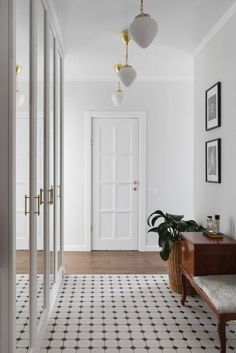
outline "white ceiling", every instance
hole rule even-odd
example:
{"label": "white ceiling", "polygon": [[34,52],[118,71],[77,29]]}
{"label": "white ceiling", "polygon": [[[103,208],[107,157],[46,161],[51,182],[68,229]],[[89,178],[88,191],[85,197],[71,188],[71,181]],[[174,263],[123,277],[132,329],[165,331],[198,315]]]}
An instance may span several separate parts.
{"label": "white ceiling", "polygon": [[[66,57],[65,76],[66,80],[111,80],[115,79],[113,64],[124,61],[124,47],[119,37],[119,32],[130,24],[135,15],[139,12],[139,0],[54,0],[54,2],[64,39]],[[131,43],[129,54],[130,62],[137,70],[139,79],[147,80],[180,78],[187,79],[191,78],[193,73],[193,52],[209,32],[235,2],[235,0],[144,0],[145,11],[149,13],[158,21],[159,31],[157,37],[150,47],[146,49],[139,48],[135,43]]]}

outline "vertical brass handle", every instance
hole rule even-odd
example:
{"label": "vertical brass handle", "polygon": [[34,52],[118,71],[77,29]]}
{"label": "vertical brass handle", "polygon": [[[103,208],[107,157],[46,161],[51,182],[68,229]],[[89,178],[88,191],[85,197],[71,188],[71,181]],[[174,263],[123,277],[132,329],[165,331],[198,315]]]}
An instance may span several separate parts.
{"label": "vertical brass handle", "polygon": [[44,202],[44,196],[43,198],[44,194],[44,191],[41,187],[40,189],[40,195],[39,193],[40,199],[40,204],[41,206]]}
{"label": "vertical brass handle", "polygon": [[37,200],[37,211],[34,212],[35,215],[36,213],[39,217],[40,213],[40,195],[38,195],[35,197],[33,198]]}
{"label": "vertical brass handle", "polygon": [[54,189],[52,185],[51,187],[51,204],[55,203],[54,202]]}
{"label": "vertical brass handle", "polygon": [[25,216],[30,213],[27,209],[27,201],[29,198],[26,194],[25,197]]}
{"label": "vertical brass handle", "polygon": [[51,188],[47,190],[48,194],[48,204],[52,205],[54,202],[54,189],[52,185]]}
{"label": "vertical brass handle", "polygon": [[61,196],[61,188],[59,184],[57,187],[57,197],[60,198]]}

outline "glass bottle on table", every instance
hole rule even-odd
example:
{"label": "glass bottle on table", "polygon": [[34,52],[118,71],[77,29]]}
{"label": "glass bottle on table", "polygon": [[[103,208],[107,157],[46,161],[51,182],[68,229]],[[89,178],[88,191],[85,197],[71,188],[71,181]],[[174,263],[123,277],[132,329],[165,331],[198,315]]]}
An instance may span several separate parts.
{"label": "glass bottle on table", "polygon": [[214,232],[216,233],[220,233],[220,215],[215,215],[214,224]]}
{"label": "glass bottle on table", "polygon": [[212,216],[208,216],[207,219],[207,229],[209,232],[213,232],[213,226],[214,228],[213,220]]}

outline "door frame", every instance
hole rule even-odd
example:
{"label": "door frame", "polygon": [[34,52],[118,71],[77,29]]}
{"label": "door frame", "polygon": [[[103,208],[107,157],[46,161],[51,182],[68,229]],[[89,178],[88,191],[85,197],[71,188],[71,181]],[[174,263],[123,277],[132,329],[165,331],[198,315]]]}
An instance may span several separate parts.
{"label": "door frame", "polygon": [[85,191],[84,198],[85,211],[84,228],[85,239],[84,244],[84,251],[92,251],[92,125],[93,119],[134,119],[138,119],[139,123],[139,204],[138,247],[138,251],[145,251],[146,221],[146,166],[147,158],[146,154],[147,148],[147,127],[146,129],[147,121],[147,112],[143,111],[94,111],[90,110],[85,112],[85,155],[84,178]]}

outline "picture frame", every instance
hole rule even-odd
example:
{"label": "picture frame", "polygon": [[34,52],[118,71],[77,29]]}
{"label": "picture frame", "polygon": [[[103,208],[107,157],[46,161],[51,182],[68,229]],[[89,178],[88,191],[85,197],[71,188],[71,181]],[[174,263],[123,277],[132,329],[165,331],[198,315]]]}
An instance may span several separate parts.
{"label": "picture frame", "polygon": [[208,89],[205,93],[205,117],[206,131],[208,131],[216,128],[221,126],[221,84],[222,83],[218,82],[217,83]]}
{"label": "picture frame", "polygon": [[217,139],[211,140],[206,142],[205,145],[205,152],[206,168],[206,182],[217,183],[221,183],[221,139],[219,138]]}

